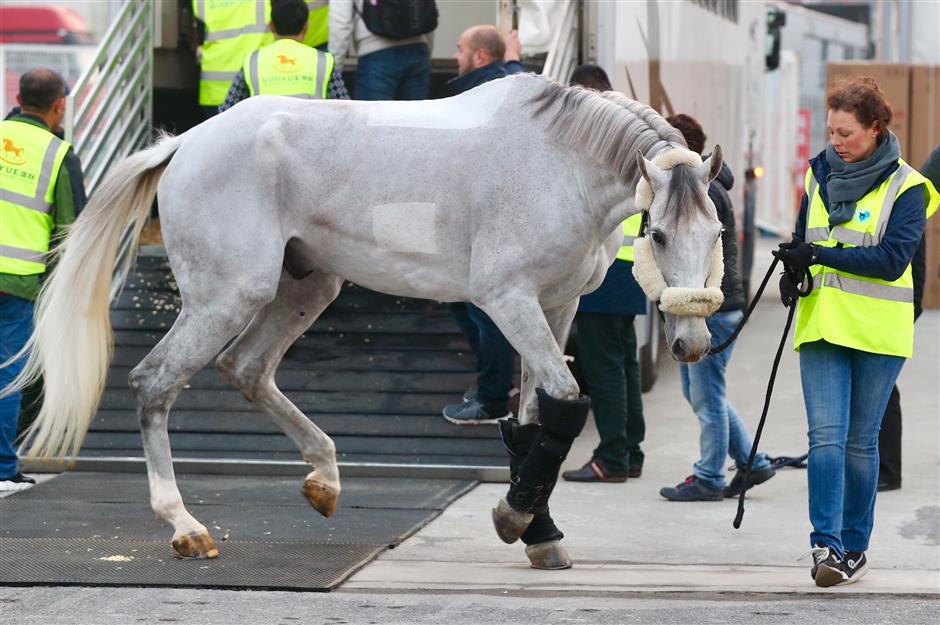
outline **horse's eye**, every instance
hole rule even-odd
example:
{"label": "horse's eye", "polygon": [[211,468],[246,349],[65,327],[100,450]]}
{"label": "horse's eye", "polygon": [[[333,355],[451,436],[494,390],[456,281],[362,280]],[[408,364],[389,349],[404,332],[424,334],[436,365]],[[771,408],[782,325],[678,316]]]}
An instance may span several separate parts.
{"label": "horse's eye", "polygon": [[666,240],[663,234],[660,230],[651,230],[651,234],[653,241],[659,245],[665,245]]}

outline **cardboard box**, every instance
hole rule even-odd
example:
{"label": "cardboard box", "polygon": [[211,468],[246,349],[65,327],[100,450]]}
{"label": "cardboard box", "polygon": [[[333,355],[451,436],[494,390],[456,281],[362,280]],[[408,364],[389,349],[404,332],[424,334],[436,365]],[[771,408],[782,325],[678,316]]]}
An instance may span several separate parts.
{"label": "cardboard box", "polygon": [[907,161],[911,151],[910,137],[911,66],[902,64],[859,62],[832,63],[828,67],[827,89],[833,86],[837,80],[843,79],[852,80],[860,76],[869,76],[873,78],[884,93],[893,111],[893,118],[889,127],[897,136],[901,147],[902,157]]}
{"label": "cardboard box", "polygon": [[940,66],[929,66],[919,65],[911,67],[910,126],[910,135],[911,147],[908,161],[911,166],[920,169],[933,149],[940,144]]}

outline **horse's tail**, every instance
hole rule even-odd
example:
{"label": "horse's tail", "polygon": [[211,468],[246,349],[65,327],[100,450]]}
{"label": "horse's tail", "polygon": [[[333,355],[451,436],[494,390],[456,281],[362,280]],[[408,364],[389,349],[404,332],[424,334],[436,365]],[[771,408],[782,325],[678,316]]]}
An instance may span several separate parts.
{"label": "horse's tail", "polygon": [[37,300],[34,331],[22,353],[28,354],[23,370],[9,386],[1,391],[3,396],[21,389],[43,377],[44,393],[40,411],[26,432],[23,445],[31,444],[29,455],[44,457],[76,456],[98,406],[105,384],[113,348],[109,311],[110,288],[118,249],[125,232],[129,231],[131,258],[136,252],[141,231],[147,221],[161,175],[183,138],[164,135],[152,147],[129,156],[109,171],[74,224],[67,228],[67,236],[57,252],[57,261]]}

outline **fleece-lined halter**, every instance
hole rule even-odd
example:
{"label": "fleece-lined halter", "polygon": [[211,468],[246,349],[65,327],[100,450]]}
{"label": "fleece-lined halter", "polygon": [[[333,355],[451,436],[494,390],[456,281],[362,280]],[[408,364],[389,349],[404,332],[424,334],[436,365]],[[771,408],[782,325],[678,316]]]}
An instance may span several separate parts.
{"label": "fleece-lined halter", "polygon": [[[681,316],[707,317],[716,312],[723,302],[723,296],[720,287],[724,272],[722,240],[720,236],[715,245],[710,273],[703,288],[677,287],[668,286],[657,264],[651,247],[650,238],[645,230],[634,242],[634,260],[633,273],[638,283],[650,300],[658,303],[661,311],[671,314]],[[681,149],[673,149],[661,153],[654,158],[652,164],[663,170],[669,170],[679,163],[697,168],[703,164],[700,155],[690,151]],[[645,177],[641,177],[638,183],[635,196],[635,206],[643,212],[648,212],[652,203],[653,195],[652,187]]]}

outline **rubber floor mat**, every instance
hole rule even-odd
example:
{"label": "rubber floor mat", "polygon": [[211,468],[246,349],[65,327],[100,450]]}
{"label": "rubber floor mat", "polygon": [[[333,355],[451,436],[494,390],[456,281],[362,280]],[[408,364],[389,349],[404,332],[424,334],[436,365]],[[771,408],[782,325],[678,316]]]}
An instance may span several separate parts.
{"label": "rubber floor mat", "polygon": [[395,546],[439,514],[450,503],[473,487],[474,482],[455,480],[372,478],[346,478],[338,510],[330,519],[318,515],[299,494],[300,480],[262,477],[191,475],[179,476],[180,490],[190,512],[209,529],[221,554],[214,560],[186,560],[177,558],[169,544],[172,528],[155,517],[148,503],[145,474],[68,473],[0,501],[0,585],[40,584],[115,585],[278,589],[327,591],[335,586],[387,548]]}

